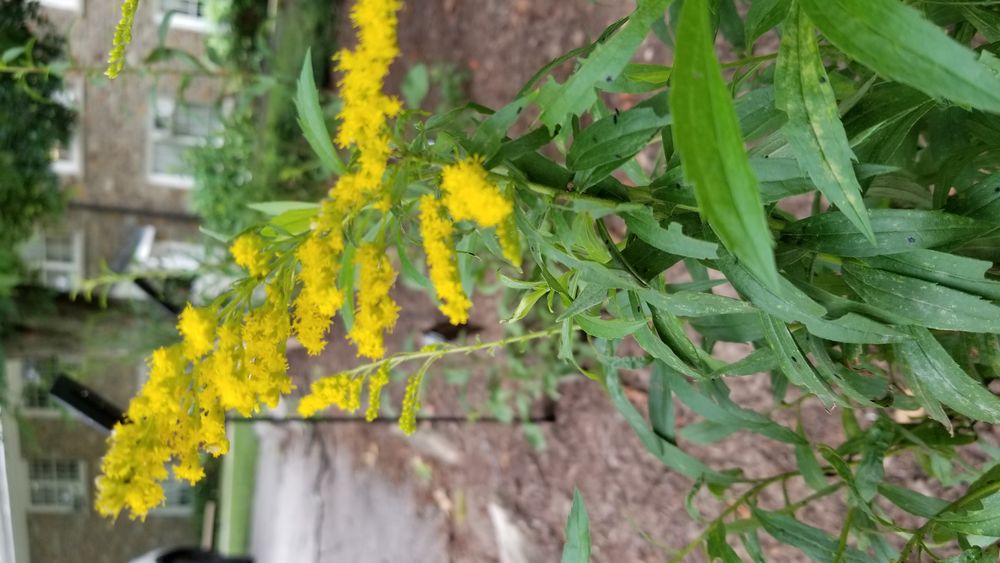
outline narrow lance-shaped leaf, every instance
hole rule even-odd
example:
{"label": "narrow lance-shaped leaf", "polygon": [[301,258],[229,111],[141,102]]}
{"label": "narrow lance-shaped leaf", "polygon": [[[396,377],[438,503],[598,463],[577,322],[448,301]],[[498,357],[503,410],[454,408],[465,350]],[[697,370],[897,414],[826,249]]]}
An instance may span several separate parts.
{"label": "narrow lance-shaped leaf", "polygon": [[854,158],[843,125],[840,120],[836,100],[823,65],[812,24],[794,3],[784,24],[775,73],[776,103],[789,117],[782,131],[797,160],[819,190],[874,244],[875,238],[852,162]]}
{"label": "narrow lance-shaped leaf", "polygon": [[313,75],[311,52],[307,50],[297,85],[295,103],[298,114],[298,121],[304,136],[319,159],[324,168],[338,175],[346,174],[346,167],[334,149],[319,102],[318,92]]}
{"label": "narrow lance-shaped leaf", "polygon": [[551,88],[543,89],[540,101],[543,111],[540,118],[551,132],[570,115],[579,115],[596,101],[595,85],[602,81],[610,83],[622,72],[633,54],[645,38],[653,22],[662,17],[665,10],[672,0],[639,0],[637,8],[629,17],[627,22],[603,43],[597,45],[580,67],[564,84]]}
{"label": "narrow lance-shaped leaf", "polygon": [[589,519],[584,502],[579,490],[574,490],[574,496],[572,506],[566,523],[565,534],[566,538],[561,559],[561,563],[586,563],[590,562],[591,541]]}
{"label": "narrow lance-shaped leaf", "polygon": [[721,75],[721,68],[714,52],[707,0],[687,0],[682,7],[678,28],[670,104],[674,120],[674,142],[681,156],[684,173],[688,182],[693,184],[699,208],[724,245],[766,283],[774,288],[778,285],[778,276],[772,249],[773,244],[754,176],[750,167],[730,93]]}
{"label": "narrow lance-shaped leaf", "polygon": [[833,45],[885,77],[914,87],[932,96],[943,98],[984,110],[1000,112],[1000,77],[978,60],[975,52],[954,40],[941,28],[926,19],[915,9],[898,0],[799,0],[802,9]]}
{"label": "narrow lance-shaped leaf", "polygon": [[973,419],[994,424],[1000,423],[1000,399],[980,383],[971,377],[961,368],[927,329],[920,327],[910,327],[909,331],[914,340],[898,344],[899,351],[909,366],[913,378],[918,379],[933,397],[957,412]]}

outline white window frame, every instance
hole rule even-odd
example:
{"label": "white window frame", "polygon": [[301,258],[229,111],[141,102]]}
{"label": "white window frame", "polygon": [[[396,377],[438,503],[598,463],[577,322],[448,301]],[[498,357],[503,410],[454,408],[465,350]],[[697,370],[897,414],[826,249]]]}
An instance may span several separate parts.
{"label": "white window frame", "polygon": [[[178,11],[174,11],[169,23],[170,28],[201,33],[209,33],[218,30],[218,25],[205,16],[195,16]],[[164,10],[163,6],[164,0],[156,0],[155,20],[157,25],[161,25],[163,21],[167,16],[168,10]],[[205,0],[204,4],[206,8],[209,2]]]}
{"label": "white window frame", "polygon": [[53,159],[52,168],[56,174],[64,176],[79,176],[83,174],[82,142],[83,136],[82,126],[84,121],[81,119],[84,106],[84,90],[82,80],[73,80],[71,86],[59,94],[67,100],[65,102],[57,100],[76,112],[76,120],[68,148],[69,158],[63,159]]}
{"label": "white window frame", "polygon": [[[182,189],[191,189],[194,185],[194,176],[159,172],[154,170],[154,164],[155,146],[157,142],[173,138],[171,132],[160,129],[156,126],[157,115],[167,115],[172,116],[176,106],[175,100],[161,96],[156,96],[149,113],[149,131],[147,147],[147,177],[150,183],[158,186]],[[177,138],[192,149],[199,144],[206,141],[206,137],[185,136]]]}
{"label": "white window frame", "polygon": [[[71,513],[86,509],[89,501],[88,494],[87,466],[85,461],[81,460],[57,459],[43,459],[27,459],[29,488],[28,497],[29,502],[28,511],[38,513]],[[35,484],[40,482],[45,485],[53,486],[57,488],[64,487],[72,494],[74,499],[80,498],[80,505],[69,506],[62,504],[36,504],[31,493]],[[53,473],[56,473],[55,463],[75,463],[77,467],[77,477],[75,481],[60,480],[56,477],[49,479],[34,479],[31,474],[31,468],[33,463],[53,463]]]}
{"label": "white window frame", "polygon": [[[29,418],[42,419],[63,419],[67,414],[64,408],[57,402],[50,400],[50,406],[44,407],[27,406],[24,400],[24,392],[27,387],[39,383],[33,378],[29,378],[27,371],[29,369],[28,365],[35,357],[21,357],[18,362],[16,373],[11,375],[11,385],[10,389],[16,396],[21,414]],[[59,366],[67,366],[71,365],[80,366],[82,362],[78,356],[64,356],[52,354]],[[47,359],[43,357],[38,358]]]}
{"label": "white window frame", "polygon": [[[38,258],[28,255],[27,260],[29,267],[39,273],[43,285],[59,291],[71,291],[83,279],[84,267],[84,236],[81,230],[74,230],[68,233],[71,238],[72,257],[70,261],[63,261],[49,260],[46,255],[47,249],[46,234],[44,229],[38,228],[32,238],[24,245],[32,247],[37,253]],[[63,273],[68,275],[70,280],[69,288],[61,288],[47,282],[46,275],[50,273]]]}
{"label": "white window frame", "polygon": [[40,0],[41,5],[47,8],[76,12],[82,12],[84,0]]}

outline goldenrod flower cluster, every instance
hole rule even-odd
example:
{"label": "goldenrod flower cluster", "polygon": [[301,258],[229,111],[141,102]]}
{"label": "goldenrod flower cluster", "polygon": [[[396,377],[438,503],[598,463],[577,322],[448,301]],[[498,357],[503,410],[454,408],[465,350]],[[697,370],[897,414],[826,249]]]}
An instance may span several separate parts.
{"label": "goldenrod flower cluster", "polygon": [[133,23],[138,6],[139,0],[124,0],[121,7],[121,17],[116,26],[114,36],[112,49],[109,54],[108,65],[105,74],[108,78],[113,79],[117,77],[123,69],[125,64],[125,53],[127,46],[131,43]]}
{"label": "goldenrod flower cluster", "polygon": [[429,194],[422,197],[420,201],[421,233],[431,279],[438,297],[442,302],[440,309],[449,319],[452,324],[466,323],[471,302],[462,287],[454,246],[454,221],[471,220],[482,228],[496,227],[502,250],[506,258],[516,265],[520,265],[520,250],[516,229],[513,225],[513,204],[488,177],[480,157],[472,156],[442,168],[442,186],[443,196],[440,200]]}
{"label": "goldenrod flower cluster", "polygon": [[382,86],[393,61],[399,53],[396,34],[397,12],[401,6],[401,0],[358,0],[352,8],[350,18],[358,34],[358,44],[354,50],[342,50],[335,55],[337,69],[343,73],[339,85],[339,92],[344,104],[339,116],[342,121],[335,139],[339,147],[348,149],[352,144],[358,147],[358,170],[340,179],[332,194],[346,212],[354,211],[378,193],[391,149],[389,133],[385,124],[387,119],[396,115],[402,109],[399,100],[383,93]]}
{"label": "goldenrod flower cluster", "polygon": [[444,214],[444,209],[440,201],[431,194],[423,195],[420,201],[420,229],[431,281],[438,297],[442,302],[439,307],[442,313],[446,315],[451,323],[456,325],[465,323],[468,319],[468,311],[471,306],[471,302],[464,292],[459,274],[454,244],[454,225]]}
{"label": "goldenrod flower cluster", "polygon": [[377,418],[380,411],[381,390],[390,382],[390,369],[388,363],[383,363],[376,373],[369,378],[369,400],[365,416],[366,421],[371,422]]}
{"label": "goldenrod flower cluster", "polygon": [[265,276],[268,272],[268,262],[269,254],[265,249],[265,245],[264,241],[258,234],[251,232],[239,236],[230,247],[230,251],[236,264],[245,269],[253,277],[260,278]]}
{"label": "goldenrod flower cluster", "polygon": [[[360,38],[356,48],[335,55],[343,103],[336,142],[341,148],[357,147],[351,171],[340,178],[322,203],[308,234],[296,241],[292,256],[278,253],[289,237],[274,245],[257,232],[241,234],[229,248],[236,263],[247,271],[251,284],[234,284],[236,299],[223,299],[207,309],[187,305],[177,321],[182,343],[155,351],[150,358],[150,378],[128,408],[127,421],[115,427],[98,482],[97,506],[102,514],[114,516],[126,508],[140,518],[164,499],[160,482],[168,477],[170,466],[175,476],[194,482],[203,477],[200,454],[223,455],[229,448],[225,430],[225,412],[236,411],[247,417],[265,406],[273,408],[293,387],[285,354],[286,341],[293,333],[310,355],[322,352],[333,317],[343,305],[345,296],[338,285],[347,237],[344,229],[369,209],[382,211],[381,221],[389,221],[390,197],[382,182],[392,150],[388,119],[400,112],[400,101],[382,93],[382,84],[398,51],[395,30],[400,0],[357,0],[350,15]],[[519,265],[520,253],[513,203],[492,180],[479,157],[472,156],[442,168],[440,197],[429,193],[419,201],[420,228],[430,276],[444,313],[453,324],[466,323],[471,302],[463,289],[455,251],[455,222],[470,221],[482,228],[495,228],[505,257]],[[356,250],[354,263],[359,273],[354,321],[348,336],[362,356],[378,360],[385,355],[384,335],[394,329],[400,308],[389,294],[397,278],[384,244],[384,223]],[[370,383],[366,420],[378,417],[381,393],[389,381],[389,364],[383,362],[374,374],[343,373],[316,381],[299,405],[299,413],[308,417],[334,404],[347,412],[358,412],[366,379]],[[124,0],[122,21],[117,29],[109,76],[120,71],[137,0]],[[408,380],[399,426],[410,435],[415,429],[423,371]],[[245,305],[255,288],[263,284],[267,291],[266,302],[257,306]]]}
{"label": "goldenrod flower cluster", "polygon": [[383,334],[392,330],[398,318],[399,307],[389,294],[396,277],[383,247],[369,242],[359,247],[356,254],[356,260],[360,267],[359,286],[356,299],[357,311],[348,338],[358,347],[358,355],[374,359],[380,359],[385,354]]}
{"label": "goldenrod flower cluster", "polygon": [[405,392],[399,422],[399,427],[406,435],[410,435],[416,430],[416,414],[420,410],[421,406],[419,399],[420,389],[423,377],[423,370],[409,378]]}
{"label": "goldenrod flower cluster", "polygon": [[249,312],[241,326],[235,322],[226,322],[217,328],[217,310],[209,308],[196,308],[189,304],[181,314],[178,325],[182,340],[180,344],[156,350],[149,359],[149,379],[129,405],[126,422],[116,426],[109,440],[109,449],[102,462],[102,474],[97,481],[97,508],[103,515],[114,516],[127,507],[134,517],[143,517],[164,499],[160,482],[168,477],[167,466],[172,462],[174,475],[193,483],[205,476],[200,461],[201,451],[216,456],[225,454],[229,447],[225,429],[225,412],[234,409],[247,416],[260,409],[262,405],[275,406],[280,395],[289,393],[292,387],[283,350],[289,334],[289,320],[284,298],[277,290],[272,290],[265,304]]}

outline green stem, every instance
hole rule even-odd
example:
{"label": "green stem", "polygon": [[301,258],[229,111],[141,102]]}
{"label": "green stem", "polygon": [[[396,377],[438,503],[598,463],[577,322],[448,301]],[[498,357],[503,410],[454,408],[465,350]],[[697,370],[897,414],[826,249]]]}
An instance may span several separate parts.
{"label": "green stem", "polygon": [[404,363],[420,359],[431,359],[435,361],[444,356],[458,354],[467,354],[478,351],[502,348],[512,344],[534,340],[552,336],[556,334],[561,330],[561,326],[553,328],[487,342],[478,342],[474,344],[455,346],[451,345],[432,348],[427,348],[412,352],[403,353],[355,367],[340,373],[352,375],[367,373],[387,363],[391,368]]}

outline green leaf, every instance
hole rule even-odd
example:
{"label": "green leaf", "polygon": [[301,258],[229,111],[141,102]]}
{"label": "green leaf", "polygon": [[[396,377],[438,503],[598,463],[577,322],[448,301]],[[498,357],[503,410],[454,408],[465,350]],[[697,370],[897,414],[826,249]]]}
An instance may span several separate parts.
{"label": "green leaf", "polygon": [[400,90],[408,108],[415,109],[420,108],[430,89],[430,78],[427,65],[419,63],[409,69],[405,76],[402,84]]}
{"label": "green leaf", "polygon": [[942,563],[994,563],[1000,559],[1000,546],[995,545],[986,549],[978,546],[974,546],[953,557],[939,560]]}
{"label": "green leaf", "polygon": [[660,86],[665,86],[669,80],[672,70],[671,68],[663,65],[635,63],[629,63],[625,68],[622,74],[630,80],[638,82],[643,82]]}
{"label": "green leaf", "polygon": [[[839,545],[838,541],[819,529],[800,522],[794,518],[774,512],[766,512],[757,508],[753,508],[753,515],[761,524],[763,528],[779,542],[790,545],[800,550],[812,560],[822,563],[828,563],[835,560]],[[869,556],[855,548],[847,547],[843,552],[839,560],[848,563],[869,563],[871,560]]]}
{"label": "green leaf", "polygon": [[572,317],[588,310],[602,303],[608,299],[608,289],[595,285],[588,285],[580,291],[566,310],[558,316],[557,321],[561,321],[566,318]]}
{"label": "green leaf", "polygon": [[826,73],[812,26],[807,16],[793,5],[784,24],[775,73],[775,92],[777,107],[789,115],[782,131],[795,156],[820,191],[874,244],[875,240],[862,195],[862,191],[854,172],[852,162],[854,158],[843,125],[840,120],[836,101]]}
{"label": "green leaf", "polygon": [[975,507],[958,511],[948,512],[939,515],[934,519],[941,525],[961,533],[992,537],[1000,537],[1000,493],[995,493],[976,502]]}
{"label": "green leaf", "polygon": [[622,214],[628,227],[628,231],[652,246],[664,252],[680,256],[702,259],[716,258],[718,245],[716,244],[689,237],[683,234],[681,225],[671,222],[666,230],[657,222],[652,213],[644,210]]}
{"label": "green leaf", "polygon": [[311,50],[307,50],[304,59],[296,90],[295,103],[298,115],[298,122],[304,136],[326,170],[337,175],[343,175],[347,172],[347,168],[335,150],[329,133],[327,129],[323,112],[319,102],[318,92],[313,75]]}
{"label": "green leaf", "polygon": [[760,36],[776,26],[784,19],[789,9],[791,0],[754,0],[751,4],[745,20],[745,42],[747,46],[752,46]]}
{"label": "green leaf", "polygon": [[977,60],[977,54],[948,36],[945,30],[923,18],[917,10],[897,0],[799,0],[801,7],[831,43],[850,56],[887,78],[909,85],[937,98],[943,98],[984,110],[1000,112],[1000,77]]}
{"label": "green leaf", "polygon": [[716,59],[706,0],[686,0],[681,8],[670,103],[674,119],[673,131],[675,145],[680,153],[685,177],[693,185],[700,210],[724,245],[770,287],[778,287],[778,275],[771,247],[773,243],[757,188],[757,181],[750,167],[730,93],[722,77],[719,63]]}
{"label": "green leaf", "polygon": [[1000,399],[980,383],[971,377],[960,367],[927,329],[919,327],[910,327],[909,331],[913,340],[896,345],[902,357],[908,363],[911,377],[919,381],[935,399],[959,413],[976,420],[995,424],[1000,423]]}
{"label": "green leaf", "polygon": [[779,368],[788,378],[792,383],[813,393],[828,406],[844,402],[831,392],[827,384],[823,382],[798,347],[784,322],[761,312],[761,317],[766,339],[775,352]]}
{"label": "green leaf", "polygon": [[723,485],[731,484],[736,480],[733,476],[716,472],[697,459],[691,456],[676,446],[663,439],[649,427],[644,419],[624,394],[618,375],[615,371],[610,371],[606,377],[607,389],[612,402],[635,432],[648,451],[654,455],[666,466],[691,479],[696,480],[703,477],[707,483]]}
{"label": "green leaf", "polygon": [[651,373],[649,395],[648,414],[653,431],[664,440],[675,441],[675,430],[674,407],[671,389],[667,380],[667,371],[661,363],[655,361]]}
{"label": "green leaf", "polygon": [[590,563],[591,540],[589,519],[583,499],[578,489],[574,489],[574,496],[572,506],[566,522],[565,535],[566,540],[563,549],[561,563]]}
{"label": "green leaf", "polygon": [[795,456],[799,470],[806,484],[815,491],[819,491],[827,488],[829,484],[810,446],[806,444],[795,446]]}
{"label": "green leaf", "polygon": [[539,119],[553,132],[557,125],[563,124],[569,116],[579,115],[592,106],[597,99],[594,87],[601,82],[611,83],[621,73],[646,36],[653,22],[662,17],[665,10],[672,0],[639,0],[637,8],[617,31],[602,43],[597,44],[589,55],[582,63],[579,69],[570,76],[565,83],[542,91],[539,102],[543,110]]}
{"label": "green leaf", "polygon": [[880,417],[865,433],[861,461],[856,470],[855,477],[855,484],[857,492],[865,502],[870,502],[877,493],[877,488],[885,476],[883,461],[887,450],[892,444],[893,432],[892,423],[888,418]]}
{"label": "green leaf", "polygon": [[874,246],[860,233],[843,213],[835,211],[812,216],[794,223],[783,232],[789,242],[810,250],[847,257],[867,257],[936,247],[974,237],[984,232],[989,228],[988,224],[965,217],[937,211],[888,209],[873,209],[868,212],[877,241]]}
{"label": "green leaf", "polygon": [[505,323],[515,322],[520,320],[527,316],[539,299],[549,293],[549,287],[541,287],[539,288],[525,292],[519,302],[514,312],[510,318],[504,320]]}
{"label": "green leaf", "polygon": [[888,483],[880,483],[877,488],[880,494],[895,505],[907,512],[925,518],[932,518],[950,504],[944,500],[927,496],[899,486]]}
{"label": "green leaf", "polygon": [[568,153],[566,159],[567,166],[573,170],[584,170],[611,164],[619,164],[631,158],[645,146],[662,127],[670,124],[672,118],[666,113],[661,114],[651,107],[636,107],[598,120],[579,133]]}
{"label": "green leaf", "polygon": [[1000,282],[985,279],[985,274],[992,266],[991,262],[969,258],[932,250],[918,250],[910,252],[869,258],[862,260],[872,267],[936,283],[995,300],[1000,300]]}
{"label": "green leaf", "polygon": [[679,400],[700,416],[717,424],[754,432],[778,441],[795,445],[806,444],[805,439],[797,433],[776,423],[764,415],[751,410],[743,409],[731,401],[726,395],[710,397],[705,387],[713,383],[703,382],[700,389],[696,388],[678,373],[668,370],[667,379],[670,387]]}
{"label": "green leaf", "polygon": [[[496,155],[504,140],[507,131],[517,119],[523,109],[533,96],[529,95],[511,102],[482,121],[470,141],[470,152],[478,154],[489,160]],[[546,131],[542,130],[544,140],[543,144],[551,138]],[[510,153],[506,157],[511,158]]]}
{"label": "green leaf", "polygon": [[732,547],[726,542],[726,531],[725,524],[720,521],[710,529],[708,534],[706,546],[709,557],[712,562],[720,561],[723,563],[741,563],[741,559]]}
{"label": "green leaf", "polygon": [[865,302],[885,312],[887,317],[902,319],[930,328],[971,332],[1000,332],[1000,308],[976,296],[929,282],[848,262],[843,265],[844,280]]}
{"label": "green leaf", "polygon": [[584,314],[580,314],[573,317],[575,322],[587,333],[598,338],[613,339],[619,339],[635,332],[648,323],[643,319],[632,320],[618,319],[604,319]]}
{"label": "green leaf", "polygon": [[297,210],[310,210],[315,211],[319,209],[319,205],[311,202],[289,201],[270,201],[268,202],[263,202],[246,204],[248,208],[264,213],[271,216],[278,216],[288,211]]}

